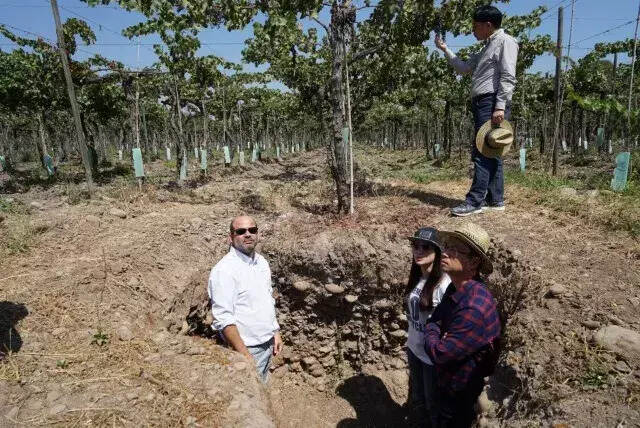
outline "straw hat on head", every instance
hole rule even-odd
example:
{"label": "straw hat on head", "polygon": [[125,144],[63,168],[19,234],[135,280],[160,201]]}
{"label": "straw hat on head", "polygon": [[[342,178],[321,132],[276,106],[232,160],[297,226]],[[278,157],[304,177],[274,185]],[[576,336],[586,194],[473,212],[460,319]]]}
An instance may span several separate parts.
{"label": "straw hat on head", "polygon": [[480,272],[486,275],[493,273],[493,265],[487,254],[490,244],[490,238],[487,232],[481,227],[474,223],[468,222],[462,224],[454,229],[453,231],[441,231],[440,234],[442,238],[453,237],[462,241],[471,247],[478,255],[481,259]]}
{"label": "straw hat on head", "polygon": [[490,119],[483,124],[476,135],[476,146],[479,152],[486,157],[492,158],[501,157],[509,151],[513,143],[514,138],[512,125],[507,120],[503,120],[499,125],[493,125]]}

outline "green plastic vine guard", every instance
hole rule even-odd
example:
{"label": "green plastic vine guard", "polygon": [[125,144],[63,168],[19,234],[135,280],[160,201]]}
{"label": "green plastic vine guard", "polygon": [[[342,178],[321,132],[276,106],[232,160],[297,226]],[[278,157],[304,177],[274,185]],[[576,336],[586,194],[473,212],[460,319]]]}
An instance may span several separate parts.
{"label": "green plastic vine guard", "polygon": [[628,176],[628,172],[631,158],[630,152],[621,152],[616,157],[616,167],[614,170],[614,176],[611,182],[611,190],[620,192],[624,190],[626,186]]}
{"label": "green plastic vine guard", "polygon": [[251,157],[251,162],[254,163],[256,162],[258,157],[257,154],[257,146],[254,146]]}
{"label": "green plastic vine guard", "polygon": [[279,160],[281,160],[280,149],[280,147],[278,146],[276,146],[276,158]]}
{"label": "green plastic vine guard", "polygon": [[207,149],[201,149],[200,154],[200,166],[201,170],[206,172],[207,168]]}
{"label": "green plastic vine guard", "polygon": [[183,149],[183,155],[181,167],[180,172],[180,180],[185,180],[187,177],[188,161],[186,153],[186,149]]}
{"label": "green plastic vine guard", "polygon": [[169,147],[166,147],[166,159],[167,161],[171,161],[171,151]]}
{"label": "green plastic vine guard", "polygon": [[519,156],[520,168],[521,172],[525,172],[526,164],[526,148],[521,148],[519,154],[521,155]]}
{"label": "green plastic vine guard", "polygon": [[240,166],[244,166],[245,165],[244,152],[245,151],[241,150],[239,152],[239,164]]}
{"label": "green plastic vine guard", "polygon": [[53,163],[53,159],[47,154],[43,155],[43,159],[47,172],[49,176],[53,176],[55,171],[55,169]]}
{"label": "green plastic vine guard", "polygon": [[6,163],[5,158],[4,156],[0,156],[0,172],[4,171],[6,168]]}
{"label": "green plastic vine guard", "polygon": [[228,165],[231,163],[230,153],[229,148],[228,146],[223,146],[224,158],[224,163]]}
{"label": "green plastic vine guard", "polygon": [[439,154],[441,149],[440,144],[436,143],[435,145],[434,143],[434,154],[435,158],[438,158]]}
{"label": "green plastic vine guard", "polygon": [[140,178],[144,177],[144,169],[142,156],[141,149],[139,148],[133,148],[132,151],[133,163],[135,175],[136,178]]}
{"label": "green plastic vine guard", "polygon": [[194,147],[194,153],[196,161],[197,162],[198,162],[199,156],[199,151],[197,147]]}

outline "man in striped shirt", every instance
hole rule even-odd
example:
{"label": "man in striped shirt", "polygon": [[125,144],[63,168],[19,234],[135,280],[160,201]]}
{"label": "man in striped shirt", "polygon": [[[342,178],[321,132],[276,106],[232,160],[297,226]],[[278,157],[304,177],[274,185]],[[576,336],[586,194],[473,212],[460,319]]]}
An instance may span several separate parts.
{"label": "man in striped shirt", "polygon": [[[480,6],[473,14],[473,34],[479,40],[484,41],[484,46],[479,53],[470,55],[468,61],[463,61],[452,52],[437,34],[435,41],[436,46],[444,52],[449,62],[459,74],[472,74],[471,99],[476,134],[484,123],[491,119],[493,125],[498,125],[510,117],[510,107],[516,81],[516,65],[519,47],[516,40],[501,29],[502,15],[498,9],[492,6]],[[504,210],[504,184],[502,158],[487,157],[480,153],[474,144],[472,150],[472,160],[474,164],[474,178],[464,203],[452,209],[451,213],[456,216],[465,216],[487,210]]]}
{"label": "man in striped shirt", "polygon": [[493,269],[492,264],[487,255],[489,244],[489,237],[486,231],[472,222],[462,225],[452,232],[441,232],[443,244],[442,263],[442,270],[449,275],[455,288],[450,286],[440,304],[435,310],[426,327],[425,350],[435,365],[438,390],[436,397],[436,428],[469,428],[476,419],[475,404],[484,386],[484,377],[490,375],[498,355],[497,345],[501,332],[501,324],[494,298],[486,287],[480,280],[480,274],[489,275]]}

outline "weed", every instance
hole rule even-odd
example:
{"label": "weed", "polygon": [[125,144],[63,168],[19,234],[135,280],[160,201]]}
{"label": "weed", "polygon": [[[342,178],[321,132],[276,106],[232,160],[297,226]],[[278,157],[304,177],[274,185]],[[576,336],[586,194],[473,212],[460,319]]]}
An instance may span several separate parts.
{"label": "weed", "polygon": [[68,368],[69,364],[66,360],[67,359],[60,359],[62,360],[57,360],[56,364],[56,368],[57,367],[61,369],[65,369]]}
{"label": "weed", "polygon": [[65,188],[65,195],[69,204],[72,205],[76,205],[83,201],[90,199],[90,195],[88,191],[80,186],[72,184],[68,184]]}
{"label": "weed", "polygon": [[30,212],[28,207],[21,202],[13,199],[0,198],[0,212],[8,214],[27,214]]}
{"label": "weed", "polygon": [[176,169],[176,162],[175,160],[171,160],[169,161],[164,161],[164,164],[165,168],[166,168],[173,171]]}
{"label": "weed", "polygon": [[584,386],[599,387],[607,384],[607,373],[606,369],[599,364],[595,363],[590,364],[586,372],[581,380]]}
{"label": "weed", "polygon": [[97,332],[92,336],[92,339],[91,344],[93,344],[97,345],[101,347],[108,344],[109,342],[109,336],[99,328]]}
{"label": "weed", "polygon": [[6,233],[3,240],[4,247],[8,250],[9,254],[26,253],[32,245],[35,232],[27,216],[20,215],[7,222]]}

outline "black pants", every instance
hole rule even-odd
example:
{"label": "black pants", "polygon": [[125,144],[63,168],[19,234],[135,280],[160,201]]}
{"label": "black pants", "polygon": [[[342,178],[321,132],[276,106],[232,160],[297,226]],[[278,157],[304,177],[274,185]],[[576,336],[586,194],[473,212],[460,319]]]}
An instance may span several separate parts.
{"label": "black pants", "polygon": [[481,377],[470,381],[465,390],[454,393],[447,392],[441,388],[438,389],[437,400],[437,409],[438,413],[437,418],[437,424],[432,428],[469,428],[476,421],[476,410],[475,406],[478,398],[484,387],[484,381]]}

